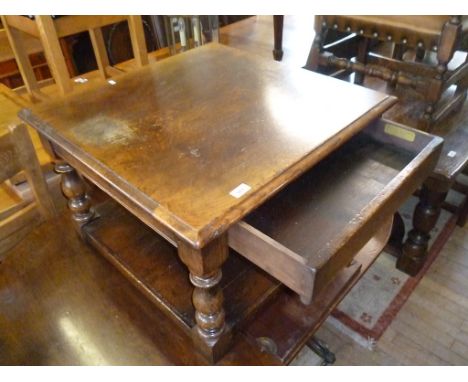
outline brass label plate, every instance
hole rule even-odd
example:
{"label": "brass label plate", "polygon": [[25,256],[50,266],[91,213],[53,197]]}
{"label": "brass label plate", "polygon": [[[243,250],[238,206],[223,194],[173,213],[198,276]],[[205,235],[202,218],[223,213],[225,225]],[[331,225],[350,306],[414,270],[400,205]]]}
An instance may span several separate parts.
{"label": "brass label plate", "polygon": [[415,132],[390,124],[386,124],[384,128],[384,132],[389,135],[394,136],[399,138],[410,142],[414,142],[416,136]]}

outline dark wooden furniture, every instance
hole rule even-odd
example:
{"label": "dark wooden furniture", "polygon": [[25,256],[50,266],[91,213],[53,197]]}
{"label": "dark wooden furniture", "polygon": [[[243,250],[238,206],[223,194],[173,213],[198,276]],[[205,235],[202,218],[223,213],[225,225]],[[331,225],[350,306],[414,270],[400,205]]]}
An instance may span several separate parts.
{"label": "dark wooden furniture", "polygon": [[[458,215],[458,225],[465,225],[468,206],[468,194],[466,187],[457,183],[456,178],[468,162],[468,141],[466,133],[467,120],[455,118],[440,120],[462,105],[466,97],[466,89],[468,78],[468,67],[465,54],[459,54],[452,60],[456,50],[461,49],[462,39],[467,37],[467,19],[447,16],[318,16],[315,20],[316,35],[306,67],[340,77],[355,71],[355,83],[363,84],[365,74],[389,81],[388,93],[396,93],[391,87],[402,85],[417,91],[403,98],[399,112],[392,111],[390,118],[407,120],[412,118],[401,118],[401,114],[413,114],[418,110],[412,98],[420,91],[426,104],[426,113],[416,126],[423,129],[432,129],[432,133],[445,138],[444,152],[434,172],[424,185],[420,195],[421,200],[414,213],[413,222],[414,227],[403,246],[404,226],[400,228],[400,233],[395,236],[399,259],[396,267],[414,276],[422,267],[427,256],[430,229],[435,226],[449,188],[453,186],[466,195],[465,200],[459,208],[449,205],[450,211]],[[281,33],[276,30],[282,26],[282,16],[274,16],[275,34],[275,51],[282,51]],[[442,94],[451,84],[457,84],[456,92],[447,91],[447,97],[441,98]],[[391,59],[381,54],[391,45]],[[434,115],[435,103],[443,103],[449,99]]]}
{"label": "dark wooden furniture", "polygon": [[[333,68],[339,72],[348,71],[355,72],[355,83],[361,84],[365,76],[373,76],[388,82],[390,86],[398,86],[414,90],[418,97],[422,98],[425,104],[425,109],[419,120],[418,128],[430,132],[435,123],[445,117],[451,112],[459,109],[466,97],[468,81],[468,62],[466,52],[460,52],[462,39],[468,36],[468,18],[459,16],[334,16],[316,16],[315,23],[315,37],[306,66],[312,70],[329,70]],[[390,55],[383,54],[381,47],[385,44],[392,44],[392,51]],[[453,93],[449,89],[453,84],[457,90]]]}
{"label": "dark wooden furniture", "polygon": [[[413,228],[409,233],[403,247],[403,251],[397,262],[397,268],[413,276],[417,274],[423,266],[427,257],[430,231],[435,227],[448,192],[454,185],[459,174],[468,168],[468,119],[456,122],[456,128],[444,137],[444,146],[439,160],[433,173],[424,183],[419,196],[419,202],[415,209],[413,217]],[[458,215],[457,224],[463,227],[467,222],[468,190],[459,185],[458,190],[465,194],[464,203],[451,211]],[[444,134],[444,125],[437,133]]]}
{"label": "dark wooden furniture", "polygon": [[[211,362],[226,362],[236,356],[239,338],[272,354],[270,363],[288,363],[382,250],[390,232],[392,215],[402,200],[413,192],[433,168],[441,147],[441,139],[376,119],[395,102],[395,98],[300,69],[294,70],[218,44],[210,44],[122,76],[117,84],[25,109],[19,115],[47,139],[58,158],[57,171],[63,174],[62,187],[80,234],[104,255],[184,333],[192,338],[193,346]],[[113,198],[93,208],[78,172]],[[340,104],[340,113],[329,114],[330,104]],[[311,122],[310,107],[315,111]]]}
{"label": "dark wooden furniture", "polygon": [[282,60],[283,54],[282,42],[283,40],[283,33],[284,15],[275,15],[273,17],[274,39],[274,45],[273,56],[275,60],[280,61]]}

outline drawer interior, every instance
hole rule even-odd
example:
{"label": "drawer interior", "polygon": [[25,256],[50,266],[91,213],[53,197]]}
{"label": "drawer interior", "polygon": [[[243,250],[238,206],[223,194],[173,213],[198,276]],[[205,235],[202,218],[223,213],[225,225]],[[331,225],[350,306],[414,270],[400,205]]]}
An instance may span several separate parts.
{"label": "drawer interior", "polygon": [[427,176],[437,157],[440,139],[405,127],[378,120],[304,174],[246,217],[243,221],[229,231],[229,242],[234,249],[300,294],[305,302],[310,302],[313,294],[328,284],[341,269],[346,266],[378,229],[380,224],[394,213],[401,203],[414,192],[420,182]]}

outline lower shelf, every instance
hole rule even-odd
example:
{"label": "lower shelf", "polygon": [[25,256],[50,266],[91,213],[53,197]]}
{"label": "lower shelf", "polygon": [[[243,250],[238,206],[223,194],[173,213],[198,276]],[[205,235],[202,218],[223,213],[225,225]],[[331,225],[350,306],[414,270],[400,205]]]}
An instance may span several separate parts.
{"label": "lower shelf", "polygon": [[[271,365],[288,364],[354,284],[372,263],[384,247],[391,229],[391,222],[383,226],[378,233],[359,253],[352,264],[341,271],[328,287],[318,294],[310,306],[303,305],[298,296],[286,289],[274,279],[233,251],[223,268],[222,286],[225,299],[226,321],[231,327],[235,327],[235,341],[231,350],[219,363],[223,365],[239,365],[248,364]],[[97,211],[100,217],[86,225],[83,232],[88,242],[113,263],[132,284],[149,298],[164,314],[160,326],[181,331],[177,338],[185,338],[183,347],[187,349],[180,353],[182,358],[187,351],[196,352],[189,335],[194,323],[194,312],[191,300],[192,289],[185,266],[178,259],[176,249],[116,203],[109,200],[98,206]],[[175,363],[186,364],[186,360],[181,358]]]}
{"label": "lower shelf", "polygon": [[[189,333],[195,325],[194,310],[191,299],[193,288],[190,282],[187,268],[179,259],[176,248],[137,219],[114,201],[108,200],[97,207],[98,218],[83,227],[86,239],[113,264],[143,293],[183,330]],[[263,303],[277,291],[281,284],[232,250],[222,270],[223,276],[220,285],[224,294],[227,326],[234,327],[241,323]]]}

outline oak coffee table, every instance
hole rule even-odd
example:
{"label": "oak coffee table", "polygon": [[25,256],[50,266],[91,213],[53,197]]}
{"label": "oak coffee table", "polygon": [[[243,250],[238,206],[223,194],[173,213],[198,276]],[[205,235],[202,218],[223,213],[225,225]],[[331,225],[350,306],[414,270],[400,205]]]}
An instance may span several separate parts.
{"label": "oak coffee table", "polygon": [[[241,364],[246,352],[268,364],[287,364],[381,251],[389,235],[393,213],[420,184],[434,166],[441,148],[442,139],[379,119],[382,113],[396,102],[396,98],[301,69],[293,70],[279,63],[270,62],[241,51],[211,43],[117,78],[115,84],[96,88],[22,110],[19,116],[39,132],[57,158],[56,171],[62,174],[62,189],[80,234],[113,264],[191,338],[190,346],[212,363]],[[80,173],[110,197],[106,202],[92,208]]]}

